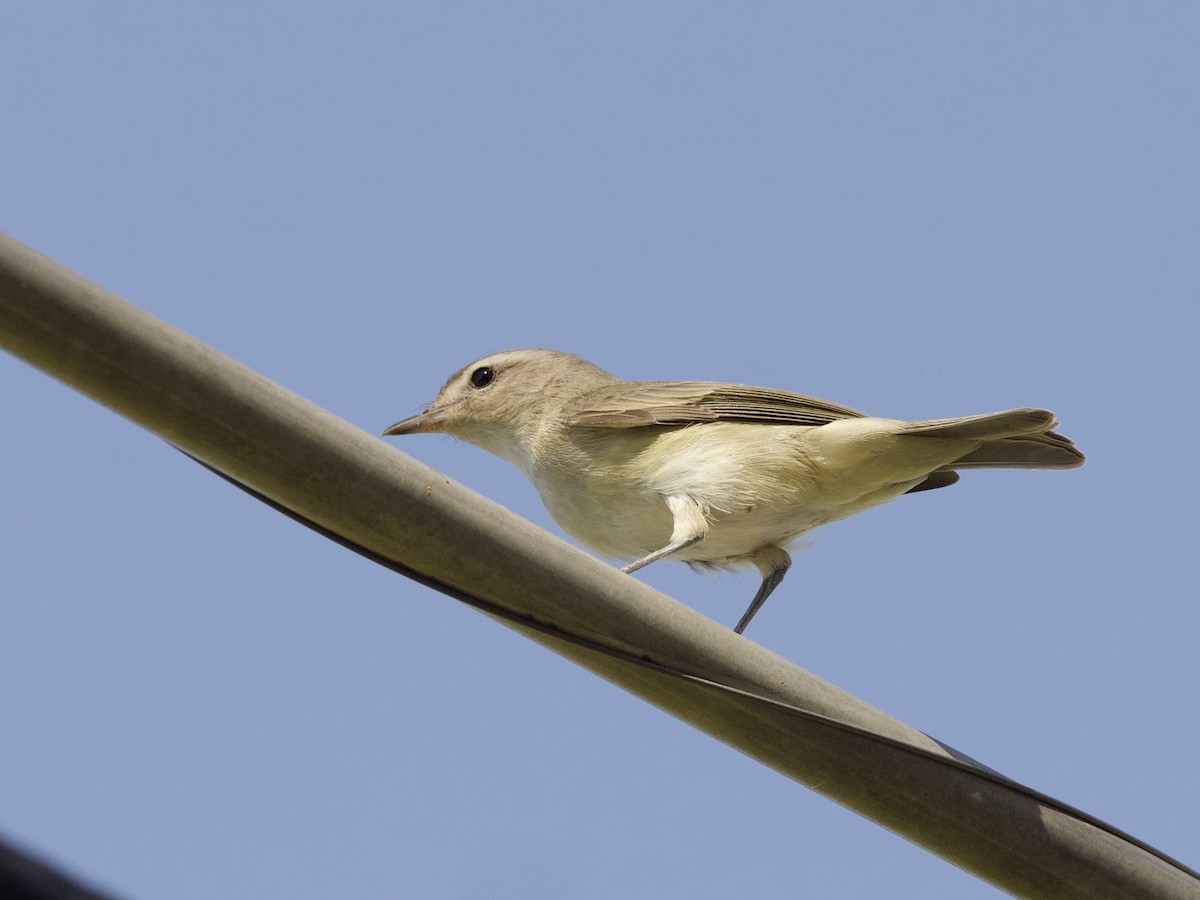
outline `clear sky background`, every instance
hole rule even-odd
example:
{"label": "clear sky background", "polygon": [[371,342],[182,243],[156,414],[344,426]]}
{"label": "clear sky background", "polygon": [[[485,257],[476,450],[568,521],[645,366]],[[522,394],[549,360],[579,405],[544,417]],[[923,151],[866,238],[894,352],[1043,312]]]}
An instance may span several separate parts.
{"label": "clear sky background", "polygon": [[[1196,516],[1200,313],[1200,7],[1190,3],[595,3],[34,3],[9,5],[0,40],[0,228],[372,433],[422,408],[453,370],[493,350],[535,345],[573,351],[627,378],[731,380],[791,389],[896,418],[944,417],[1034,404],[1055,410],[1090,462],[1074,472],[981,472],[826,529],[750,627],[749,637],[1004,773],[1109,821],[1194,866],[1200,864],[1200,615]],[[448,599],[362,560],[239,493],[144,431],[7,355],[0,359],[0,832],[117,894],[138,898],[283,897],[994,897],[996,890]],[[446,438],[411,437],[396,446],[554,531],[532,487],[508,464]],[[725,623],[736,622],[758,579],[657,564],[638,576]]]}

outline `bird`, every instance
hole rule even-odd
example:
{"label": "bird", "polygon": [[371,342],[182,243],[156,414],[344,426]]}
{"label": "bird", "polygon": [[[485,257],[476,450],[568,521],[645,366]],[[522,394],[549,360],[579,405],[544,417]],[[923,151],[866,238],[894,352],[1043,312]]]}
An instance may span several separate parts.
{"label": "bird", "polygon": [[793,562],[787,548],[813,529],[875,507],[904,494],[946,487],[959,481],[959,470],[979,468],[1071,469],[1086,461],[1072,441],[1054,430],[1060,424],[1049,410],[1028,408],[952,418],[911,421],[874,417],[841,405],[786,391],[722,382],[627,381],[575,355],[548,349],[515,349],[489,355],[454,372],[428,408],[385,429],[384,436],[445,432],[512,462],[536,487],[550,515],[569,535],[602,556],[629,563],[621,570],[629,574],[665,558],[704,568],[756,567],[763,580],[735,630],[740,635],[784,578]]}

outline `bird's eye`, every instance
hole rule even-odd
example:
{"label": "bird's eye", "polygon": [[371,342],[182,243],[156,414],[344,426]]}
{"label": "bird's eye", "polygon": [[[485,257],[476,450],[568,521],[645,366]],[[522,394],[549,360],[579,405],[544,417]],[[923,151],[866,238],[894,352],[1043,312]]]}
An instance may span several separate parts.
{"label": "bird's eye", "polygon": [[471,384],[476,388],[483,388],[492,383],[495,377],[495,370],[490,367],[479,367],[471,373],[470,378]]}

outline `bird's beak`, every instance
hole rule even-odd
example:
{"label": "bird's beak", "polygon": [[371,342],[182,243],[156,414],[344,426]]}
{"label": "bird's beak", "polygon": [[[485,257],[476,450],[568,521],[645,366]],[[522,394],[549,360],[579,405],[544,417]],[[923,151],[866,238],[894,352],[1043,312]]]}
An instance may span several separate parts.
{"label": "bird's beak", "polygon": [[396,423],[386,429],[382,434],[386,436],[394,436],[418,433],[443,432],[448,416],[444,409],[435,409],[431,408],[423,412]]}

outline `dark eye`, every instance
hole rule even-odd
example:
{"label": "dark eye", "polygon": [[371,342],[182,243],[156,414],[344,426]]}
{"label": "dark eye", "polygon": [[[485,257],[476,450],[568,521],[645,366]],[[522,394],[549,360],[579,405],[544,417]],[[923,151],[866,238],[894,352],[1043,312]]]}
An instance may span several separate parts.
{"label": "dark eye", "polygon": [[496,374],[493,368],[487,366],[478,368],[471,373],[470,378],[472,385],[476,388],[483,388],[490,384],[494,379]]}

